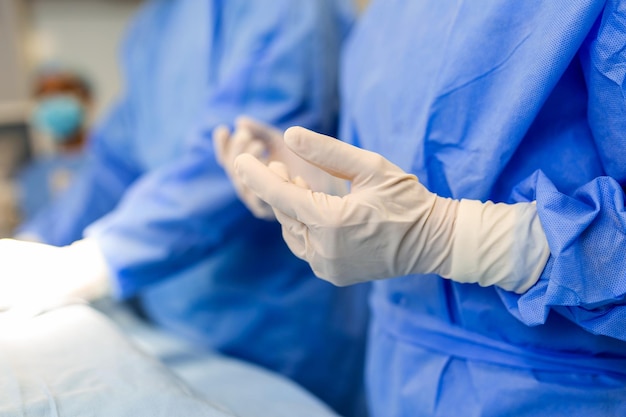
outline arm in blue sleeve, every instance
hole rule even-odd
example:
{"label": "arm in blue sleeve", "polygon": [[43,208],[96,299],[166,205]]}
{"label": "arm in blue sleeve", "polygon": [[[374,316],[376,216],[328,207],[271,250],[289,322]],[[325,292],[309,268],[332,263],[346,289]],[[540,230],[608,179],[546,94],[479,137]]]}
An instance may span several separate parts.
{"label": "arm in blue sleeve", "polygon": [[532,200],[535,193],[538,212],[545,230],[551,250],[551,256],[539,282],[525,294],[520,297],[501,291],[501,295],[511,312],[528,325],[543,324],[552,309],[593,333],[626,340],[626,225],[625,195],[626,181],[626,106],[623,82],[626,77],[626,53],[623,47],[626,42],[624,27],[624,3],[612,0],[607,2],[603,15],[596,23],[579,53],[585,74],[588,92],[588,120],[606,176],[595,178],[568,195],[559,191],[546,176],[538,174],[521,186]]}
{"label": "arm in blue sleeve", "polygon": [[121,158],[117,143],[128,142],[129,124],[127,107],[122,101],[94,131],[90,139],[90,145],[86,164],[78,173],[68,189],[40,212],[28,223],[21,226],[16,234],[34,236],[46,243],[58,246],[67,245],[82,237],[84,228],[114,208],[126,188],[137,176],[128,163]]}
{"label": "arm in blue sleeve", "polygon": [[335,133],[339,108],[338,89],[338,72],[341,43],[353,19],[353,11],[345,7],[345,0],[322,0],[314,2],[295,2],[287,0],[276,1],[270,5],[261,1],[234,0],[222,8],[220,17],[222,34],[217,35],[211,64],[217,77],[211,94],[208,98],[204,118],[204,125],[209,131],[220,124],[231,124],[236,116],[245,114],[283,129],[298,124],[327,133]]}
{"label": "arm in blue sleeve", "polygon": [[239,223],[246,223],[250,216],[244,206],[239,203],[227,179],[210,156],[199,147],[190,151],[178,161],[145,176],[132,187],[117,209],[87,229],[85,235],[96,239],[116,279],[115,292],[118,297],[123,298],[133,295],[143,287],[192,265],[228,239],[236,230]]}
{"label": "arm in blue sleeve", "polygon": [[230,183],[214,159],[211,132],[219,124],[232,124],[237,116],[244,114],[283,128],[297,123],[331,133],[336,121],[338,53],[344,32],[333,9],[335,1],[295,2],[289,0],[272,3],[233,0],[228,2],[220,16],[222,33],[213,47],[215,52],[213,65],[218,78],[207,102],[202,127],[190,134],[186,155],[170,164],[146,175],[131,188],[117,209],[87,230],[87,235],[97,240],[115,277],[118,297],[128,297],[148,285],[194,264],[216,249],[235,233],[253,233],[254,224],[258,223],[238,200]]}
{"label": "arm in blue sleeve", "polygon": [[600,177],[586,184],[571,195],[560,193],[545,176],[539,173],[526,183],[530,193],[536,192],[537,207],[551,250],[551,256],[538,283],[521,296],[504,291],[498,291],[510,311],[528,326],[544,324],[551,309],[566,317],[592,333],[626,340],[626,328],[622,325],[626,319],[626,240],[626,215],[623,186],[610,177]]}

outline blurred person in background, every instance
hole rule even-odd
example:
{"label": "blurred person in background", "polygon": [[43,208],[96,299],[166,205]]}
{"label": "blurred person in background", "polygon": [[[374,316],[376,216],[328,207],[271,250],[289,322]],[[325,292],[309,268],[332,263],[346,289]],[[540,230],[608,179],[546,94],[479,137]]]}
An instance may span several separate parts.
{"label": "blurred person in background", "polygon": [[87,126],[93,95],[92,89],[87,79],[76,72],[57,66],[48,66],[38,72],[34,82],[33,95],[35,103],[31,119],[32,148],[35,155],[33,161],[17,174],[17,197],[22,221],[27,222],[33,219],[36,213],[68,187],[74,175],[83,167],[85,159],[84,152],[88,137]]}
{"label": "blurred person in background", "polygon": [[250,361],[289,377],[345,415],[362,415],[362,367],[367,310],[364,300],[368,287],[341,289],[315,279],[307,264],[292,256],[282,239],[279,225],[255,219],[237,199],[235,191],[215,159],[211,136],[216,125],[234,126],[236,117],[242,113],[283,128],[297,123],[332,135],[336,128],[339,103],[337,95],[338,59],[341,43],[354,18],[353,4],[348,0],[293,1],[289,0],[155,0],[145,3],[128,32],[121,56],[126,89],[120,100],[94,128],[89,138],[87,164],[67,191],[20,229],[18,236],[34,237],[45,244],[6,239],[0,241],[0,294],[7,304],[20,302],[43,303],[58,297],[79,296],[90,300],[110,293],[119,300],[135,299],[143,316],[201,346]]}

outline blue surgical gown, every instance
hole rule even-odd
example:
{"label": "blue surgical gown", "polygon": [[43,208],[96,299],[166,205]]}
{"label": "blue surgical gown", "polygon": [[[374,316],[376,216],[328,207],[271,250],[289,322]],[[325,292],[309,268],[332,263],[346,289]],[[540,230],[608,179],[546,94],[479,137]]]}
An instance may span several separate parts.
{"label": "blue surgical gown", "polygon": [[491,287],[457,283],[434,276],[408,276],[377,282],[371,296],[372,319],[366,376],[373,417],[424,416],[626,416],[626,215],[623,192],[626,186],[626,1],[556,1],[375,0],[354,30],[343,57],[342,80],[343,113],[341,138],[379,153],[417,176],[430,190],[443,196],[514,203],[534,200],[552,253],[538,283],[521,296]]}
{"label": "blue surgical gown", "polygon": [[279,224],[254,219],[236,197],[233,188],[214,158],[211,133],[218,124],[232,124],[237,115],[246,114],[282,128],[298,124],[331,133],[336,128],[338,108],[337,82],[339,47],[353,19],[351,3],[343,0],[294,1],[290,0],[156,0],[147,3],[132,24],[122,55],[126,87],[124,96],[92,134],[89,168],[75,185],[48,211],[23,228],[56,245],[68,244],[85,233],[98,241],[115,277],[116,294],[121,298],[138,297],[147,317],[205,346],[264,366],[290,377],[342,413],[356,416],[361,388],[367,308],[365,299],[367,288],[339,289],[315,279],[307,264],[293,257],[283,242]]}

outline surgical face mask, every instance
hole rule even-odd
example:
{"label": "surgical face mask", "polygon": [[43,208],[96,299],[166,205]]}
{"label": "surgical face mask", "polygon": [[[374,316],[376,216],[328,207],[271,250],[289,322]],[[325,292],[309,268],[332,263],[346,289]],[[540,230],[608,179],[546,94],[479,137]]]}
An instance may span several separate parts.
{"label": "surgical face mask", "polygon": [[72,137],[73,134],[77,132],[81,125],[84,117],[84,110],[79,100],[73,96],[69,95],[55,95],[43,99],[37,106],[33,115],[33,123],[36,128],[49,135],[56,143],[63,143]]}

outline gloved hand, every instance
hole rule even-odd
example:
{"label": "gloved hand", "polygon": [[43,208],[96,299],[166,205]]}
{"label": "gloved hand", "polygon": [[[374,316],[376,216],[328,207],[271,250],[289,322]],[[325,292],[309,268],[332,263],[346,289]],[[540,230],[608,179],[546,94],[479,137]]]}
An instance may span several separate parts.
{"label": "gloved hand", "polygon": [[242,183],[273,207],[277,218],[282,224],[284,238],[295,255],[308,261],[316,275],[338,285],[405,275],[435,273],[459,282],[479,284],[483,286],[494,285],[520,293],[524,292],[538,280],[549,255],[549,248],[534,203],[496,204],[470,200],[454,200],[440,197],[428,191],[414,175],[408,174],[378,154],[363,150],[302,128],[290,128],[285,135],[285,143],[297,155],[333,175],[352,182],[351,193],[341,197],[316,192],[293,183],[280,167],[271,170],[250,155],[240,155],[235,162],[236,173]]}
{"label": "gloved hand", "polygon": [[299,181],[304,181],[313,189],[339,196],[347,191],[345,181],[339,181],[318,168],[311,165],[291,152],[284,144],[282,132],[270,126],[246,117],[241,117],[237,119],[235,132],[231,135],[228,129],[224,126],[217,127],[213,134],[214,147],[218,163],[222,166],[232,182],[239,198],[256,217],[271,220],[275,218],[273,211],[268,205],[247,187],[241,181],[234,173],[234,161],[239,154],[248,153],[253,155],[264,164],[268,164],[273,161],[282,163],[292,179],[299,178]]}
{"label": "gloved hand", "polygon": [[0,239],[0,305],[3,309],[28,305],[44,306],[56,303],[67,298],[79,298],[90,300],[106,295],[110,290],[109,275],[104,258],[96,242],[90,239],[85,239],[64,247],[57,247],[44,244],[10,239]]}

